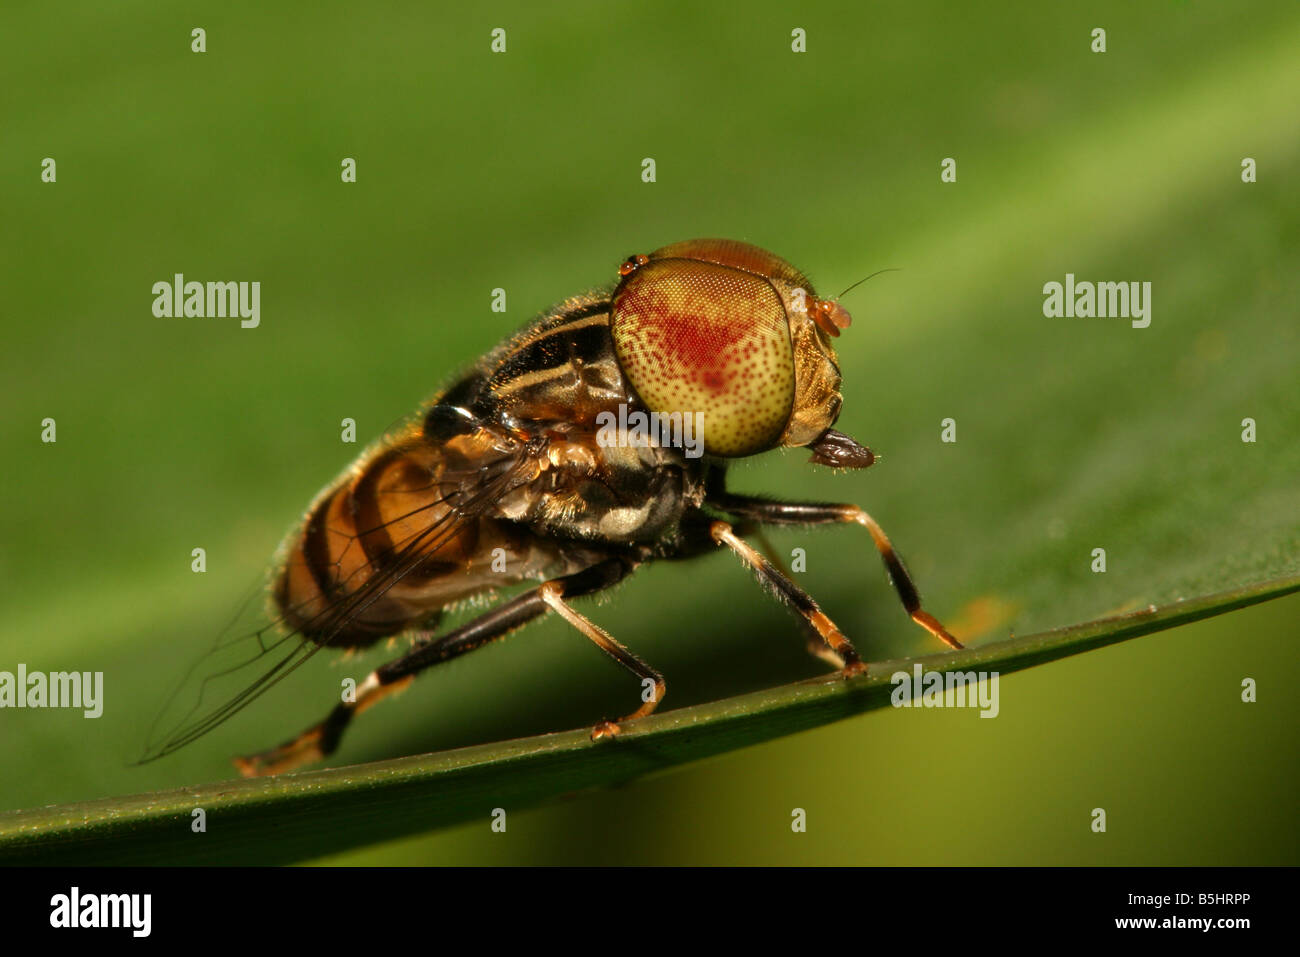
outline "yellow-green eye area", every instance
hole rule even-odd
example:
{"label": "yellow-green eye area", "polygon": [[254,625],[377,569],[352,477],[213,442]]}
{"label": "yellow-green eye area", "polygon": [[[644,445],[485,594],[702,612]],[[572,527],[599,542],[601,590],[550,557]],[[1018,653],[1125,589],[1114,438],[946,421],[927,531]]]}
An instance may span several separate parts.
{"label": "yellow-green eye area", "polygon": [[795,372],[791,336],[783,302],[771,284],[757,275],[716,263],[674,258],[654,258],[626,277],[613,299],[612,332],[619,364],[636,393],[652,412],[692,414],[708,454],[743,457],[775,446],[794,408]]}

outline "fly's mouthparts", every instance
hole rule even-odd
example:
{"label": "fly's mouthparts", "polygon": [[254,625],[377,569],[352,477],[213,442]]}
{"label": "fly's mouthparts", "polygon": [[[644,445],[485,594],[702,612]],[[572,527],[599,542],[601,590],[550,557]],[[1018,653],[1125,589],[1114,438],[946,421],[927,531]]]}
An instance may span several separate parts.
{"label": "fly's mouthparts", "polygon": [[833,467],[859,469],[871,466],[875,460],[875,456],[871,449],[858,443],[848,435],[833,429],[829,429],[807,446],[812,452],[811,463]]}

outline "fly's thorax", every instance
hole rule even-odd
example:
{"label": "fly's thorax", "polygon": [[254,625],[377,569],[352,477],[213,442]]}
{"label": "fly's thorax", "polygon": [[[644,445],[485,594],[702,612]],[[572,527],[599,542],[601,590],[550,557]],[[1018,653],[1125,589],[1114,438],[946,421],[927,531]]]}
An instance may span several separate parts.
{"label": "fly's thorax", "polygon": [[640,444],[602,444],[589,430],[575,431],[570,438],[552,434],[535,478],[503,495],[494,506],[494,514],[531,527],[540,535],[567,540],[586,540],[628,544],[652,544],[673,533],[686,509],[703,501],[705,462],[686,458],[679,448]]}
{"label": "fly's thorax", "polygon": [[515,421],[527,429],[536,423],[590,421],[599,411],[627,400],[627,388],[615,357],[609,329],[609,299],[601,295],[576,296],[532,323],[497,348],[482,364],[482,386],[477,392],[473,410],[486,420]]}
{"label": "fly's thorax", "polygon": [[612,298],[611,331],[619,368],[641,402],[654,413],[691,415],[701,420],[704,450],[712,456],[745,457],[781,446],[806,446],[831,426],[840,412],[839,372],[830,338],[848,323],[848,314],[836,303],[819,300],[805,276],[778,257],[752,245],[726,240],[695,240],[663,247],[647,256],[632,256],[619,271],[623,277]]}

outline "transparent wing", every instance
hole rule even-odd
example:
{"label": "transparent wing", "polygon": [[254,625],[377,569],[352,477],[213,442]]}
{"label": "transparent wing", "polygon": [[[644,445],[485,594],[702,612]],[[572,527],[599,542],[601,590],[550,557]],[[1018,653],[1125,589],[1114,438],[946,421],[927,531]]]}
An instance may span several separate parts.
{"label": "transparent wing", "polygon": [[[296,628],[289,627],[283,616],[254,630],[245,630],[253,600],[248,601],[204,656],[197,661],[168,698],[150,730],[143,757],[136,763],[147,763],[174,752],[211,731],[304,664],[384,594],[425,561],[428,554],[456,536],[464,524],[478,519],[496,499],[516,484],[525,464],[536,451],[535,442],[492,460],[454,483],[455,489],[383,524],[395,525],[434,509],[441,514],[427,525],[393,543],[395,555],[363,583]],[[318,636],[315,640],[304,638],[304,629]],[[372,570],[365,566],[353,572],[354,576]],[[358,530],[358,538],[374,529]]]}

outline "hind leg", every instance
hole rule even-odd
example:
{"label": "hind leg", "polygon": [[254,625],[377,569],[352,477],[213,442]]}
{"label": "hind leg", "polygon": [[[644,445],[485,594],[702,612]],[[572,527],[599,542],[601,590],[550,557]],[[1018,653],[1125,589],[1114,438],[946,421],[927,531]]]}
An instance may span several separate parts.
{"label": "hind leg", "polygon": [[635,567],[620,559],[610,559],[577,573],[547,582],[488,612],[441,637],[418,644],[405,655],[376,669],[358,687],[354,701],[338,703],[323,721],[278,747],[256,754],[235,759],[234,764],[244,776],[261,776],[281,773],[323,759],[335,751],[346,729],[354,717],[385,698],[407,687],[417,674],[432,666],[459,656],[505,636],[555,607],[554,600],[556,593],[568,599],[591,594],[616,584]]}

